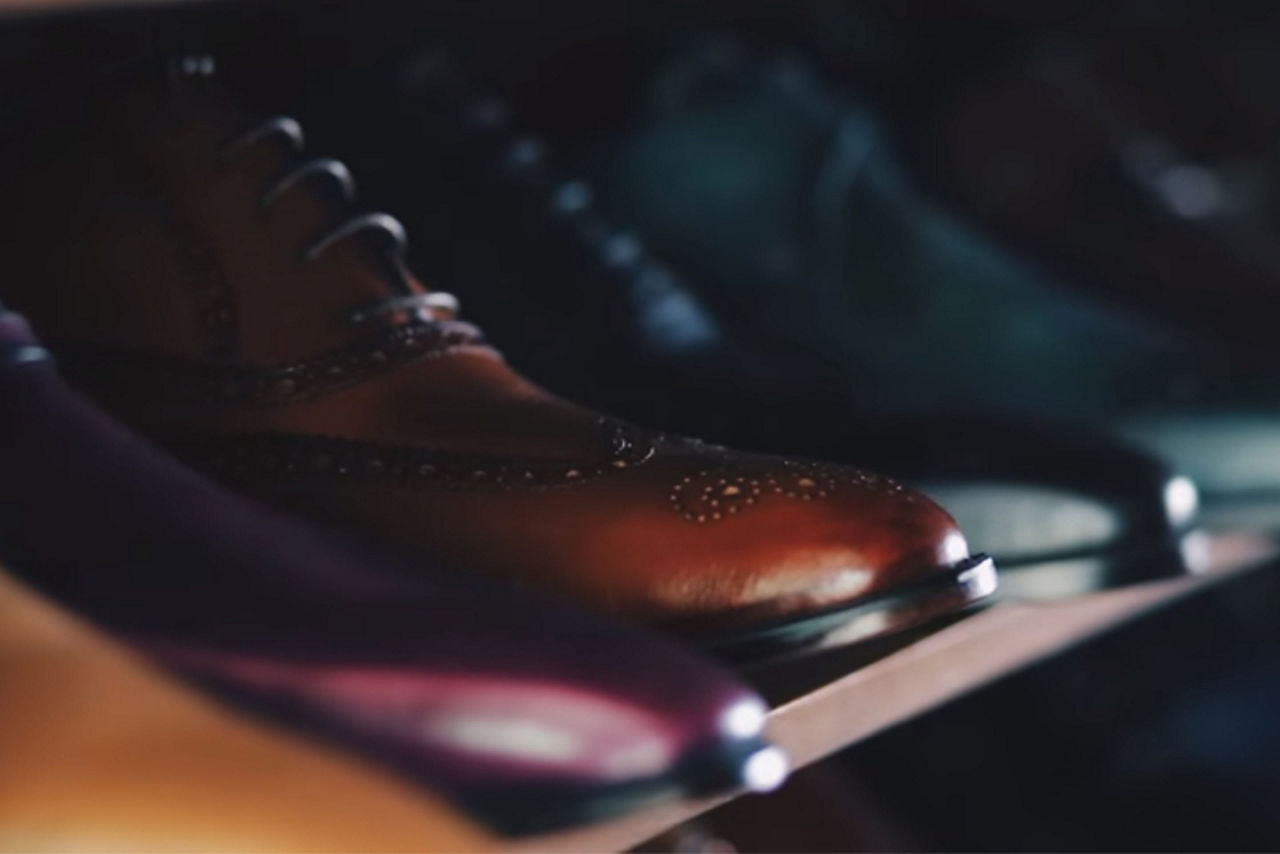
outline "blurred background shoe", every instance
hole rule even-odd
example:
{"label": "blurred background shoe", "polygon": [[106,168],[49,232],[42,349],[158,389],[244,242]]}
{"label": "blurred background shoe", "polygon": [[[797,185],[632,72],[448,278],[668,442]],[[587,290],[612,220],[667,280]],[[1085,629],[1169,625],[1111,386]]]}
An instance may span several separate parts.
{"label": "blurred background shoe", "polygon": [[59,381],[44,350],[18,315],[0,315],[0,461],[13,502],[0,517],[0,557],[25,580],[186,677],[250,711],[348,748],[433,789],[489,825],[513,834],[566,826],[680,795],[776,787],[787,774],[786,757],[763,741],[766,706],[754,693],[719,668],[668,641],[563,609],[506,586],[437,568],[426,561],[371,551],[314,530],[224,491],[133,436]]}
{"label": "blurred background shoe", "polygon": [[[966,223],[1021,254],[1079,293],[1157,322],[1190,343],[1201,371],[1181,371],[1155,386],[1156,397],[1127,404],[1114,423],[1119,432],[1171,461],[1201,488],[1207,520],[1218,526],[1275,530],[1280,524],[1280,475],[1268,450],[1280,440],[1280,401],[1273,386],[1278,352],[1270,322],[1280,281],[1280,242],[1276,237],[1277,141],[1280,123],[1272,91],[1278,69],[1272,47],[1280,29],[1274,9],[1246,4],[1124,2],[1115,4],[1051,4],[1036,14],[1004,3],[973,4],[924,16],[894,13],[883,3],[838,18],[819,12],[809,19],[822,62],[849,83],[871,89],[916,184]],[[875,75],[837,57],[871,53],[841,48],[870,20],[935,61],[877,65]],[[980,56],[964,44],[987,44]],[[880,87],[878,76],[897,81]]]}
{"label": "blurred background shoe", "polygon": [[[928,97],[890,111],[918,178],[957,213],[1064,275],[1071,285],[1259,359],[1276,359],[1271,330],[1256,310],[1271,307],[1280,260],[1274,228],[1276,182],[1274,148],[1280,117],[1266,83],[1278,71],[1271,44],[1280,28],[1275,11],[1262,8],[1224,16],[1201,4],[1176,2],[1158,9],[1134,1],[1081,10],[1068,22],[1023,29],[1020,44],[1008,39],[983,60],[957,61]],[[988,32],[1012,31],[998,13],[984,19]]]}
{"label": "blurred background shoe", "polygon": [[8,852],[59,851],[144,852],[252,850],[266,852],[422,851],[447,852],[490,850],[497,842],[429,793],[385,776],[359,761],[241,717],[148,666],[135,655],[31,591],[0,568],[0,790],[0,850]]}

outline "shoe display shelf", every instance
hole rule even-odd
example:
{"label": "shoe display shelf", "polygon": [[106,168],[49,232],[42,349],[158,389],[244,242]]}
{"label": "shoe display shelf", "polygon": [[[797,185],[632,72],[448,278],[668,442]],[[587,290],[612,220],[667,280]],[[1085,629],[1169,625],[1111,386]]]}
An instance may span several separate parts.
{"label": "shoe display shelf", "polygon": [[[1269,570],[1280,549],[1269,537],[1224,533],[1210,538],[1208,568],[1197,575],[1122,588],[1052,603],[1034,604],[1000,601],[938,630],[896,640],[892,649],[880,648],[877,657],[862,650],[854,655],[835,652],[749,675],[773,705],[769,730],[773,740],[787,751],[795,768],[801,768],[1095,636],[1245,572]],[[526,852],[624,851],[730,800],[731,796],[663,804],[594,825],[517,842],[512,849]]]}
{"label": "shoe display shelf", "polygon": [[[891,639],[868,650],[865,646],[776,662],[744,674],[771,702],[769,732],[773,741],[787,752],[794,769],[802,768],[991,683],[1135,619],[1245,573],[1280,566],[1280,546],[1267,537],[1244,534],[1219,534],[1207,537],[1208,556],[1204,570],[1194,575],[1137,585],[1050,603],[1029,603],[1000,600],[946,624]],[[734,798],[730,796],[663,803],[583,827],[508,842],[508,850],[527,852],[624,851]],[[172,6],[187,0],[0,0],[0,16],[39,14],[91,7]]]}

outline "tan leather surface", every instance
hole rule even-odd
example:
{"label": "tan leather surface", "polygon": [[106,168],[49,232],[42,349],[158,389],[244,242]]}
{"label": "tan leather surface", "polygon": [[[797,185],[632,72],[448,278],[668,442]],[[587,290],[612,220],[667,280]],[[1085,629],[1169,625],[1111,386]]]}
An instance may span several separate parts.
{"label": "tan leather surface", "polygon": [[0,851],[186,852],[475,851],[493,848],[493,841],[433,798],[349,759],[235,715],[140,662],[133,655],[21,585],[0,568]]}
{"label": "tan leather surface", "polygon": [[[649,459],[614,469],[595,417],[527,386],[498,385],[491,376],[510,370],[477,356],[459,356],[407,368],[311,403],[259,411],[239,418],[233,431],[310,432],[374,440],[391,445],[444,446],[476,455],[475,481],[461,484],[403,483],[351,475],[266,472],[231,473],[246,487],[332,519],[422,546],[461,565],[550,586],[608,610],[659,622],[691,617],[763,617],[825,607],[904,582],[957,559],[945,537],[956,529],[948,516],[929,500],[886,479],[838,466],[809,466],[646,435],[656,448]],[[577,466],[578,478],[568,478],[571,468],[530,486],[521,479],[521,460],[554,461]],[[591,475],[591,464],[603,462],[603,473]],[[504,483],[493,483],[505,463]]]}
{"label": "tan leather surface", "polygon": [[[88,389],[128,420],[171,442],[261,433],[339,437],[369,444],[356,468],[395,471],[398,452],[412,448],[463,455],[475,478],[378,477],[327,469],[305,440],[283,455],[255,452],[223,474],[246,489],[332,520],[422,547],[465,568],[504,575],[556,590],[613,612],[666,623],[693,618],[728,624],[834,606],[920,577],[966,556],[964,542],[950,517],[926,497],[851,468],[767,458],[638,433],[635,440],[651,452],[623,460],[611,459],[598,417],[530,385],[486,347],[464,347],[384,368],[351,368],[359,380],[301,395],[293,378],[321,354],[352,347],[375,330],[352,328],[343,313],[390,292],[375,252],[351,239],[312,263],[299,260],[304,245],[351,211],[330,201],[331,189],[323,180],[296,186],[265,210],[259,201],[267,186],[296,159],[277,136],[221,156],[219,146],[248,124],[215,101],[188,92],[159,112],[141,96],[102,111],[106,117],[86,138],[104,141],[97,156],[112,163],[112,170],[80,154],[40,147],[10,193],[31,202],[10,226],[24,235],[1,263],[30,273],[0,286],[0,293],[55,345],[67,343],[215,364],[277,369],[279,397],[246,402],[233,394],[204,403],[179,402],[186,381],[179,378],[162,389],[107,369]],[[226,318],[210,313],[220,288],[232,319],[233,352],[219,353],[209,329],[226,331]],[[62,215],[75,221],[56,230],[74,235],[72,253],[39,246]],[[57,283],[90,281],[103,285],[83,299]],[[78,206],[59,214],[63,199],[64,184]]]}

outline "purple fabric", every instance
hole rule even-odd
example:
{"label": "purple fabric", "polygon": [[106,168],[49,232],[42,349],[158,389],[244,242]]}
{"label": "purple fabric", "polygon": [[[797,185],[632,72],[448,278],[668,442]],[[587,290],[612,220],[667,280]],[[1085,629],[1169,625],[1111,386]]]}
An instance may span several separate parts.
{"label": "purple fabric", "polygon": [[50,362],[33,361],[38,344],[20,317],[0,314],[0,478],[9,493],[0,510],[0,559],[26,580],[190,676],[256,709],[356,747],[490,814],[531,786],[590,792],[697,773],[697,756],[726,767],[725,785],[737,772],[729,767],[760,745],[754,735],[724,733],[726,710],[756,702],[751,693],[726,673],[665,640],[574,612],[514,590],[337,538],[228,493],[139,439],[62,384]]}

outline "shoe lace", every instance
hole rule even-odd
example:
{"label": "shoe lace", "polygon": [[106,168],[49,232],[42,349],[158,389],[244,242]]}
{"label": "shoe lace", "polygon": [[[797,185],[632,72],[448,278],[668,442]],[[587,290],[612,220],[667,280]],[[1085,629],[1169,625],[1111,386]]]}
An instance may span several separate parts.
{"label": "shoe lace", "polygon": [[[347,321],[357,326],[378,321],[389,316],[407,316],[417,322],[452,321],[461,310],[458,299],[450,293],[426,290],[409,274],[405,259],[408,245],[404,225],[395,217],[382,211],[351,215],[323,233],[302,249],[301,258],[305,264],[316,262],[335,246],[359,235],[381,235],[384,239],[392,277],[393,293],[384,299],[350,310]],[[335,186],[346,204],[353,203],[355,196],[354,180],[348,167],[334,158],[319,157],[305,160],[274,180],[258,198],[263,209],[270,209],[282,196],[306,182],[324,180]],[[305,149],[305,135],[300,123],[292,117],[280,115],[265,119],[229,141],[222,149],[222,157],[230,159],[245,149],[269,139],[282,138],[299,154]]]}

